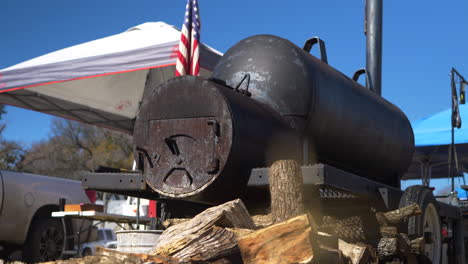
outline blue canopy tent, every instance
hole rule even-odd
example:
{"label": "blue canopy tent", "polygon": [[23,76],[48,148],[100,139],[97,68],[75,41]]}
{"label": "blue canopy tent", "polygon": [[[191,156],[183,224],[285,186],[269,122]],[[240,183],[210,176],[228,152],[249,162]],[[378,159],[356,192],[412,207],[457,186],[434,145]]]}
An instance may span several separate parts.
{"label": "blue canopy tent", "polygon": [[[451,119],[452,109],[448,109],[412,123],[415,137],[415,152],[413,157],[413,161],[407,173],[403,176],[402,180],[415,179],[422,179],[424,184],[428,185],[431,178],[449,178],[449,150],[451,143]],[[462,177],[464,172],[468,172],[468,124],[463,125],[460,129],[455,128],[456,168],[454,168],[458,176]],[[459,105],[460,117],[468,117],[468,105]],[[464,120],[468,123],[468,118]]]}

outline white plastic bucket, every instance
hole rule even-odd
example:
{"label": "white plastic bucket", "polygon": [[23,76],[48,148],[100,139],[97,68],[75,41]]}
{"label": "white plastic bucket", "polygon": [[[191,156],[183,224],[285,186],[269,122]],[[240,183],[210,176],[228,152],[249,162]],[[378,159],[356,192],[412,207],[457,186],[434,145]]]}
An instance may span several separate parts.
{"label": "white plastic bucket", "polygon": [[123,231],[117,231],[116,233],[118,244],[116,251],[119,251],[131,253],[137,253],[146,254],[150,252],[154,247],[163,231],[164,230],[125,230]]}

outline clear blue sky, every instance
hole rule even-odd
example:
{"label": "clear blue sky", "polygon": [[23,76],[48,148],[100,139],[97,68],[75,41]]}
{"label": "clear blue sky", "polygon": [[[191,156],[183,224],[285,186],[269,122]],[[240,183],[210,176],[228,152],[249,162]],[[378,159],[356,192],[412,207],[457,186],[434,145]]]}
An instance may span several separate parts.
{"label": "clear blue sky", "polygon": [[[383,96],[400,107],[412,121],[450,107],[449,72],[452,65],[468,78],[468,21],[466,16],[468,9],[468,0],[432,0],[418,1],[384,0]],[[329,61],[331,65],[350,77],[356,69],[365,66],[365,38],[363,34],[363,21],[364,1],[336,0],[318,1],[314,0],[294,1],[246,1],[200,0],[202,27],[202,41],[223,52],[238,41],[254,34],[267,33],[282,36],[301,46],[307,38],[317,35],[326,41]],[[186,0],[157,1],[97,0],[66,1],[62,0],[1,0],[0,21],[2,35],[0,39],[0,69],[59,49],[122,32],[135,25],[150,21],[161,21],[181,27]],[[5,118],[7,123],[6,138],[20,141],[26,144],[45,138],[50,134],[50,116],[10,107]]]}

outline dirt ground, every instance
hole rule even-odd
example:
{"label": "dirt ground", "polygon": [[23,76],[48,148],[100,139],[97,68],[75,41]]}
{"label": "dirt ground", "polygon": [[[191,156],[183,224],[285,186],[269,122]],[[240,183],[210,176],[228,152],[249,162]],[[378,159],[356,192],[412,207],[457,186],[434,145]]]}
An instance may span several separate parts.
{"label": "dirt ground", "polygon": [[24,263],[19,261],[7,262],[3,261],[5,260],[0,259],[0,264],[26,264]]}

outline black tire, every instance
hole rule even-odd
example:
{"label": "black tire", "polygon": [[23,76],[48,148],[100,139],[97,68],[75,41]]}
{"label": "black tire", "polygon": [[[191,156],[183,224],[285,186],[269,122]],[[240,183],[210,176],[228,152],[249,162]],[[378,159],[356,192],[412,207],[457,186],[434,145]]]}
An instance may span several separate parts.
{"label": "black tire", "polygon": [[18,246],[6,245],[2,245],[3,249],[0,250],[0,259],[7,261],[11,261],[10,256],[14,251],[22,249]]}
{"label": "black tire", "polygon": [[23,250],[23,260],[29,263],[52,261],[59,259],[62,257],[63,246],[65,237],[62,223],[59,220],[50,218],[46,218],[42,219],[38,219],[32,226]]}
{"label": "black tire", "polygon": [[442,228],[436,200],[432,193],[432,190],[426,187],[419,185],[411,186],[406,189],[400,200],[399,207],[400,208],[407,206],[413,203],[417,203],[423,212],[421,215],[410,217],[408,220],[407,229],[407,233],[410,239],[413,239],[425,236],[425,233],[431,233],[431,242],[426,242],[425,253],[427,258],[421,259],[419,263],[427,263],[427,259],[430,259],[434,263],[440,263],[442,256],[442,234],[441,232]]}
{"label": "black tire", "polygon": [[90,248],[85,248],[82,252],[82,257],[91,256],[92,254],[92,252]]}

